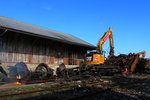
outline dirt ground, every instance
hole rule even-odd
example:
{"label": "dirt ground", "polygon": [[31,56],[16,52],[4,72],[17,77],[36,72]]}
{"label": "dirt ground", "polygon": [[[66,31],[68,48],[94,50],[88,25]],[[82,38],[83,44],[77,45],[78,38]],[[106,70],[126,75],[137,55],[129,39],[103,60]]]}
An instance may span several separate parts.
{"label": "dirt ground", "polygon": [[115,100],[119,100],[117,99],[126,100],[150,100],[150,73],[144,73],[146,74],[138,73],[137,74],[127,75],[121,75],[110,77],[104,77],[104,79],[111,81],[113,81],[109,84],[105,84],[101,86],[106,88],[106,87],[111,89],[112,90],[107,92],[103,94],[102,94],[98,100],[110,100],[108,99]]}
{"label": "dirt ground", "polygon": [[[22,95],[12,97],[0,98],[0,100],[25,100],[49,100],[47,99],[56,100],[82,100],[80,99],[85,100],[150,100],[150,71],[148,68],[145,72],[141,73],[137,73],[129,75],[122,75],[106,76],[102,76],[101,79],[102,83],[104,82],[105,84],[101,84],[101,82],[97,84],[89,84],[88,81],[83,81],[85,82],[80,81],[74,82],[66,82],[56,83],[54,82],[38,84],[22,85],[7,85],[9,84],[1,85],[0,88],[0,92],[1,92],[0,96],[2,96],[8,94],[19,93],[29,91],[37,90],[41,90],[46,89],[46,91],[41,92],[32,94]],[[69,86],[71,87],[59,90],[55,89],[62,86]]]}

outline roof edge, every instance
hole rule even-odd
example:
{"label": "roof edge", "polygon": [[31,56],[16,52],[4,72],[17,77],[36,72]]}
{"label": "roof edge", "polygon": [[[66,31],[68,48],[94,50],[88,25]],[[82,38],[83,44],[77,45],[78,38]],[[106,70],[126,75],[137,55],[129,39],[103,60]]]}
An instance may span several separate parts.
{"label": "roof edge", "polygon": [[[3,26],[0,26],[0,29],[7,29],[8,31],[18,32],[23,34],[30,35],[30,36],[36,36],[41,38],[50,39],[58,42],[66,43],[66,44],[76,45],[77,46],[87,47],[87,48],[92,49],[92,50],[96,48],[96,46],[89,46],[89,45],[85,45],[85,44],[77,44],[75,42],[70,42],[70,41],[67,42],[67,41],[64,41],[60,39],[54,38],[53,37],[48,37],[43,35],[35,34],[36,33],[26,32],[26,31],[22,31],[22,30],[16,30],[16,29],[8,28],[8,27],[3,27]],[[27,34],[27,33],[31,33],[31,34]],[[69,42],[69,43],[68,43]]]}

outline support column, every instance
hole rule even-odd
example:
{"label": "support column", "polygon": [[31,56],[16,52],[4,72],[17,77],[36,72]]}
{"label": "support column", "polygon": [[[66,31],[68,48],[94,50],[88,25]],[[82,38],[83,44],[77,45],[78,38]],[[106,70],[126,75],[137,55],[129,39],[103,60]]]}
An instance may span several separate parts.
{"label": "support column", "polygon": [[69,59],[68,58],[64,58],[63,61],[65,65],[69,65],[68,64]]}
{"label": "support column", "polygon": [[55,59],[52,55],[50,58],[50,64],[54,64],[54,59]]}
{"label": "support column", "polygon": [[80,64],[80,60],[76,60],[76,65],[79,65]]}

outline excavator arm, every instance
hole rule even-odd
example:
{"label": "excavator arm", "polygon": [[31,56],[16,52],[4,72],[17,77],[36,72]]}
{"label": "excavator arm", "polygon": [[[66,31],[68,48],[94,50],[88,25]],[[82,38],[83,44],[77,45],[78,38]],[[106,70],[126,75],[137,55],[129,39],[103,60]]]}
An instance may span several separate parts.
{"label": "excavator arm", "polygon": [[136,55],[140,55],[138,56],[142,55],[143,60],[144,59],[146,55],[146,51],[141,52],[134,54]]}
{"label": "excavator arm", "polygon": [[[142,59],[144,59],[146,54],[146,51],[144,51],[142,52],[130,54],[127,56],[125,63],[126,63],[125,68],[126,70],[122,73],[124,74],[133,73],[135,70],[137,66],[137,64],[140,60],[140,56],[142,56]],[[145,67],[143,66],[142,66],[140,67]],[[123,58],[123,60],[124,60],[124,59]]]}
{"label": "excavator arm", "polygon": [[109,29],[102,37],[99,41],[97,45],[96,51],[98,51],[96,52],[102,54],[102,48],[107,39],[109,38],[110,45],[110,49],[109,56],[110,57],[114,55],[114,43],[113,39],[112,28],[109,28]]}

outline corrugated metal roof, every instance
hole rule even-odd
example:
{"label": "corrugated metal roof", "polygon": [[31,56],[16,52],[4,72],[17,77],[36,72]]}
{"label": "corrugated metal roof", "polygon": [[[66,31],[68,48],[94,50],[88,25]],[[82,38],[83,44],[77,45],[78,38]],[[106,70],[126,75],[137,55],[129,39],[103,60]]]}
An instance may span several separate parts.
{"label": "corrugated metal roof", "polygon": [[48,29],[41,27],[40,27],[33,25],[22,22],[15,20],[7,18],[6,17],[0,16],[0,28],[5,28],[18,31],[23,32],[26,34],[31,35],[35,35],[46,38],[51,39],[57,40],[63,42],[70,44],[78,45],[87,47],[91,48],[95,48],[96,47],[80,39],[70,35],[60,32]]}

